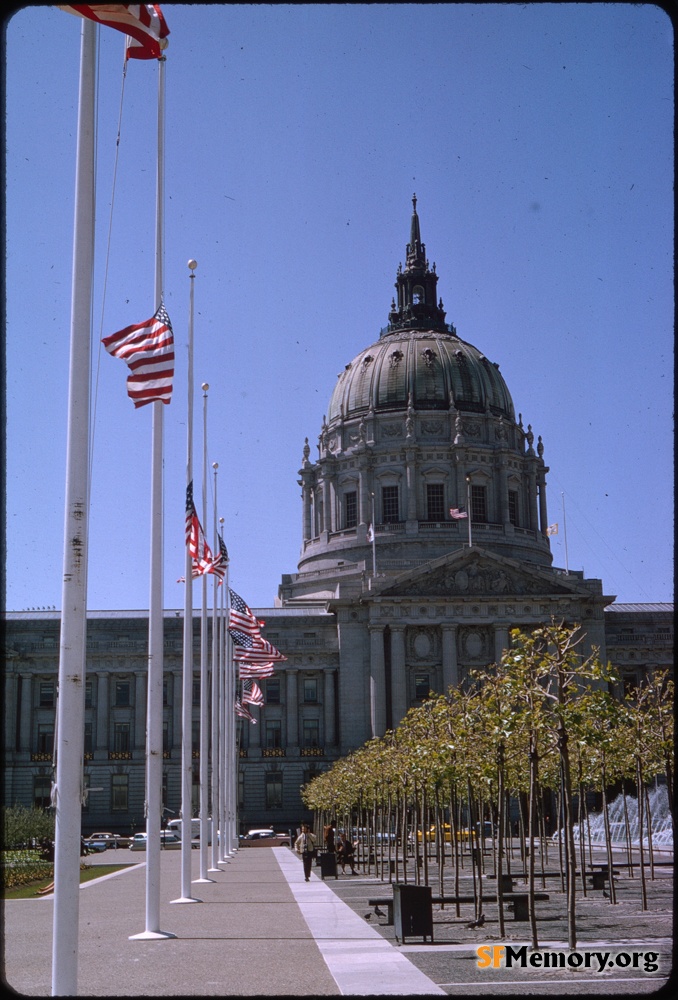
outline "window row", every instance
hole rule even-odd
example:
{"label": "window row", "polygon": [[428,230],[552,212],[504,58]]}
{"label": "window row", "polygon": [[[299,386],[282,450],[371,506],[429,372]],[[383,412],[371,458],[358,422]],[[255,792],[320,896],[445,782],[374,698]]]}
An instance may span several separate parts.
{"label": "window row", "polygon": [[[445,485],[441,483],[427,483],[426,487],[425,504],[425,519],[432,522],[440,522],[449,520],[449,507],[445,500]],[[375,515],[380,523],[398,523],[404,519],[401,508],[400,489],[397,485],[382,486],[381,495],[381,508]],[[487,488],[482,485],[471,485],[470,498],[471,520],[478,523],[488,523],[488,509]],[[351,529],[356,528],[358,521],[357,491],[342,493],[342,529]],[[509,490],[507,501],[509,523],[519,527],[520,519],[519,495],[517,490]]]}

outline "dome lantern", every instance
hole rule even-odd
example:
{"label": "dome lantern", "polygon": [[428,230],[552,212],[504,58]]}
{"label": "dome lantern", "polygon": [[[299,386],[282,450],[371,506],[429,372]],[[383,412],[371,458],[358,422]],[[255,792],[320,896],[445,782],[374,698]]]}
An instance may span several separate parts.
{"label": "dome lantern", "polygon": [[397,291],[397,304],[393,300],[388,326],[383,335],[386,336],[394,332],[410,329],[418,329],[450,331],[445,322],[445,313],[442,307],[442,301],[437,305],[437,285],[438,277],[434,270],[429,269],[425,245],[421,240],[420,223],[416,208],[417,199],[415,194],[412,199],[413,209],[410,231],[410,240],[406,248],[406,265],[404,270],[399,265],[395,287]]}

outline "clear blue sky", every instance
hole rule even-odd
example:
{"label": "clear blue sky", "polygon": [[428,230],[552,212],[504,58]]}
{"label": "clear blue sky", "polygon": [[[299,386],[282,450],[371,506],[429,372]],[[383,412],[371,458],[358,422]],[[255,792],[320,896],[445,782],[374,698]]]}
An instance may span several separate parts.
{"label": "clear blue sky", "polygon": [[[218,462],[218,506],[231,559],[231,583],[252,606],[272,606],[282,574],[296,571],[303,527],[298,476],[305,436],[313,454],[336,376],[386,323],[398,264],[404,257],[414,191],[429,259],[437,263],[440,296],[459,334],[500,365],[518,411],[544,440],[550,519],[562,525],[552,541],[555,565],[565,567],[562,496],[565,500],[569,568],[603,580],[604,592],[625,603],[673,599],[673,30],[666,12],[654,5],[606,4],[162,5],[171,32],[167,60],[165,299],[178,346],[174,399],[165,412],[165,606],[182,607],[186,441],[186,356],[190,257],[199,261],[195,286],[195,480],[198,511],[202,510],[202,381],[208,381],[208,463]],[[6,25],[6,549],[6,608],[61,607],[64,485],[80,20],[53,7],[18,10]],[[148,607],[151,407],[135,411],[125,392],[126,366],[98,349],[99,338],[150,316],[154,309],[154,231],[157,68],[154,62],[131,61],[126,75],[115,194],[113,178],[122,87],[123,36],[101,28],[93,392],[96,397],[89,544],[89,608],[130,609]]]}

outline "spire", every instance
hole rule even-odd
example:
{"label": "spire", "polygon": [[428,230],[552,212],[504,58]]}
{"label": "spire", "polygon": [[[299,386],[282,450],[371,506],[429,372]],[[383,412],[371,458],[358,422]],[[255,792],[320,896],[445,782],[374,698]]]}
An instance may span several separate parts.
{"label": "spire", "polygon": [[404,269],[399,265],[395,286],[398,292],[397,301],[392,303],[387,332],[405,329],[436,330],[448,331],[442,306],[442,300],[437,306],[437,293],[436,289],[438,278],[434,268],[430,271],[426,255],[425,245],[421,240],[420,223],[416,208],[417,198],[415,193],[412,198],[412,214],[410,230],[410,241],[406,247],[406,264]]}

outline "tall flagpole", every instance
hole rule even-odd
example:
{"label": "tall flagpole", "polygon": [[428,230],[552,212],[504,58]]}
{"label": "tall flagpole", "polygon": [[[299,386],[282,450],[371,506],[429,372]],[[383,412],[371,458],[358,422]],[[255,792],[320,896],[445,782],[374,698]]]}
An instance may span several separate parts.
{"label": "tall flagpole", "polygon": [[[164,629],[163,572],[163,451],[164,403],[158,400],[152,403],[151,518],[149,625],[147,685],[146,788],[145,812],[147,841],[146,852],[146,919],[144,932],[130,936],[130,940],[142,940],[172,938],[174,934],[160,930],[160,883],[162,796]],[[163,263],[164,253],[164,138],[165,110],[165,56],[158,59],[158,101],[155,268],[155,309],[161,305],[164,289]]]}
{"label": "tall flagpole", "polygon": [[566,517],[565,514],[565,496],[563,491],[561,494],[562,504],[563,518],[564,540],[565,553],[566,569],[566,574],[570,575],[569,574],[568,552],[567,539]]}
{"label": "tall flagpole", "polygon": [[[219,862],[226,862],[231,858],[229,820],[230,793],[229,782],[230,773],[229,758],[229,735],[227,710],[229,697],[226,652],[226,625],[225,612],[229,581],[228,557],[226,557],[220,605],[219,649],[220,683],[221,694],[219,707],[220,743],[220,793],[219,824]],[[222,538],[224,520],[222,516],[219,520]]]}
{"label": "tall flagpole", "polygon": [[[218,620],[219,576],[214,572],[213,580],[212,632],[211,651],[211,755],[211,819],[209,825],[211,832],[211,871],[218,871],[219,849],[218,837],[220,802],[220,744],[219,721],[220,693],[220,678],[218,648]],[[218,462],[213,462],[212,466],[214,473],[213,549],[215,559],[220,554],[217,527],[217,480]]]}
{"label": "tall flagpole", "polygon": [[472,520],[471,497],[471,480],[469,476],[466,477],[467,489],[467,511],[468,533],[469,548],[472,547],[472,526],[471,524]]}
{"label": "tall flagpole", "polygon": [[[192,721],[193,657],[193,609],[192,560],[190,550],[186,539],[185,554],[185,586],[183,644],[182,705],[181,811],[182,825],[181,860],[181,895],[172,903],[193,903],[202,901],[192,895],[191,886],[192,792]],[[187,494],[193,478],[193,365],[194,281],[197,262],[192,259],[187,262],[190,272],[187,381],[187,449],[186,482]]]}
{"label": "tall flagpole", "polygon": [[81,46],[75,196],[65,499],[62,601],[55,752],[56,775],[51,798],[56,810],[52,960],[52,996],[77,994],[81,823],[83,777],[87,575],[89,504],[89,414],[92,295],[95,219],[95,109],[96,25],[86,19],[81,26]]}
{"label": "tall flagpole", "polygon": [[[209,745],[210,739],[208,716],[209,700],[209,685],[207,629],[207,573],[203,571],[202,578],[201,642],[200,675],[200,751],[199,762],[200,784],[200,805],[199,809],[200,829],[200,842],[199,846],[200,872],[199,882],[211,882],[207,870],[208,856],[209,823],[208,812]],[[203,382],[203,441],[202,524],[206,529],[207,515],[207,404],[209,384]]]}

